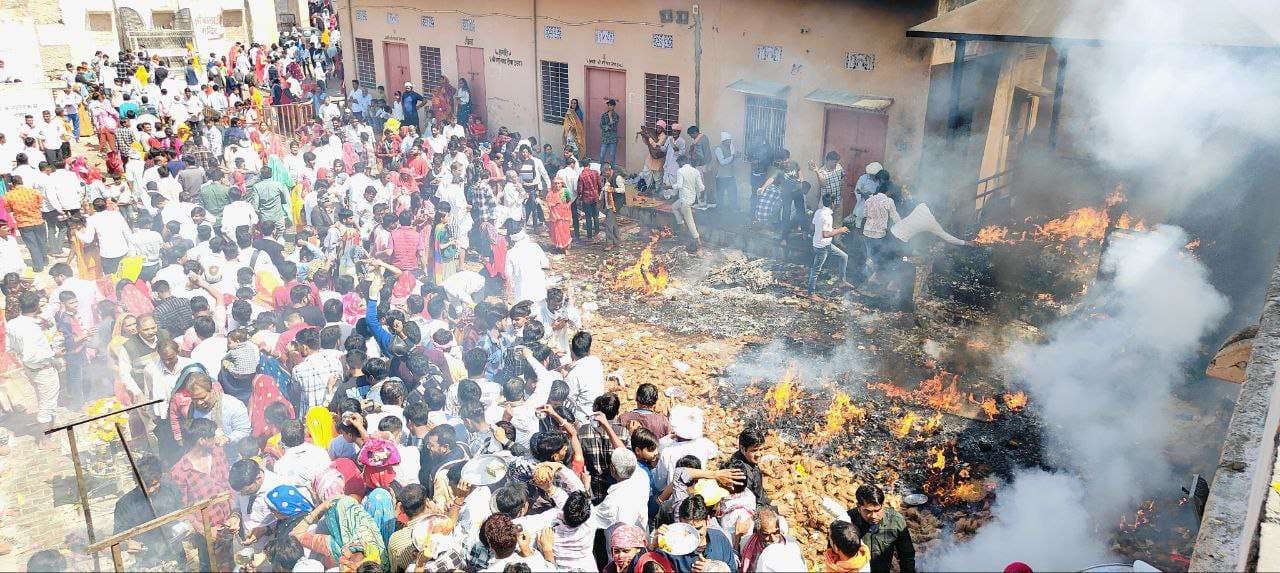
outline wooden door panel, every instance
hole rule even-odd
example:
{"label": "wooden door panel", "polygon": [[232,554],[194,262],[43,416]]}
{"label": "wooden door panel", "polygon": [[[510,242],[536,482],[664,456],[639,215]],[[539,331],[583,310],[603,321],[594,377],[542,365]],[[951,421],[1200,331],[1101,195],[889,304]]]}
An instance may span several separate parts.
{"label": "wooden door panel", "polygon": [[473,114],[479,114],[482,119],[489,121],[486,112],[484,57],[484,49],[480,47],[468,46],[457,46],[458,76],[466,80],[470,89]]}

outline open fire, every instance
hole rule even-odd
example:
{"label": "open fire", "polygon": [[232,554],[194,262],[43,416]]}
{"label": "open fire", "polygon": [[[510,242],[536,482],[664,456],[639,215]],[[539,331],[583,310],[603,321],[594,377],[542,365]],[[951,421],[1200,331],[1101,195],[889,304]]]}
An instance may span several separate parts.
{"label": "open fire", "polygon": [[653,232],[649,242],[640,253],[635,263],[625,268],[618,273],[614,281],[614,287],[621,290],[647,295],[658,294],[667,288],[669,277],[666,267],[659,261],[655,260],[654,249],[658,242],[663,237],[661,232]]}

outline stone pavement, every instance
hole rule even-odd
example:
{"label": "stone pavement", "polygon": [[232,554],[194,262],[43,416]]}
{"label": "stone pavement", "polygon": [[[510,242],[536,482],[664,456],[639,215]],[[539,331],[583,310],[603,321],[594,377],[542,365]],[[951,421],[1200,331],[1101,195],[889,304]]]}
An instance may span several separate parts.
{"label": "stone pavement", "polygon": [[[85,524],[77,502],[55,505],[55,500],[77,500],[73,468],[64,431],[47,438],[42,435],[43,428],[34,423],[34,414],[23,414],[21,410],[34,409],[35,397],[31,387],[20,381],[8,381],[6,389],[20,413],[0,417],[0,431],[12,434],[7,450],[0,449],[0,536],[13,547],[9,553],[0,557],[0,571],[22,571],[30,555],[40,550],[52,548],[62,550],[72,568],[84,571],[92,570],[92,559],[82,552],[87,538]],[[120,486],[132,487],[132,476],[126,463],[109,469],[118,476],[114,485],[99,488],[97,497],[92,492],[90,506],[99,540],[112,533],[112,513]],[[97,441],[85,432],[77,432],[77,442],[83,455]],[[56,420],[61,423],[79,418],[84,413],[59,410]],[[103,553],[103,567],[109,570],[110,554]]]}

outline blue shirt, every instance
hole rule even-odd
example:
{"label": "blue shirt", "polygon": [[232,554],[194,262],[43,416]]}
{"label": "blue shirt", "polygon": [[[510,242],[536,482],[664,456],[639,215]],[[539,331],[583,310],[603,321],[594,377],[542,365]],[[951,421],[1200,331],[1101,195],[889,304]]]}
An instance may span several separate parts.
{"label": "blue shirt", "polygon": [[415,91],[411,90],[402,94],[402,107],[405,117],[417,117],[417,107],[423,98],[423,96]]}
{"label": "blue shirt", "polygon": [[118,110],[119,115],[123,118],[127,117],[128,112],[133,112],[135,117],[140,114],[140,107],[136,102],[130,101],[124,101],[119,105]]}

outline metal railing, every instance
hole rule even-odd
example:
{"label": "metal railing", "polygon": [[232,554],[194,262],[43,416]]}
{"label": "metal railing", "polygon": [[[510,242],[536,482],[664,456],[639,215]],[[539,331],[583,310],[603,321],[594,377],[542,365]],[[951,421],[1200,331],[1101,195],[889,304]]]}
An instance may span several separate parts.
{"label": "metal railing", "polygon": [[179,30],[147,29],[147,30],[126,31],[126,37],[129,44],[128,48],[132,52],[137,52],[143,45],[149,50],[186,50],[186,46],[194,41],[193,30]]}

